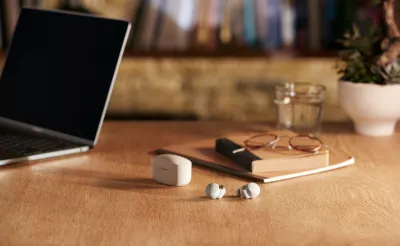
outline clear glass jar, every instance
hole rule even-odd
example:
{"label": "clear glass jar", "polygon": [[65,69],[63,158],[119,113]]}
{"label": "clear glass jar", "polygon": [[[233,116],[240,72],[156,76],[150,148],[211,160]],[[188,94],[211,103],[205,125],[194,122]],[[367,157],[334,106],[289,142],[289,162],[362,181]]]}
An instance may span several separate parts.
{"label": "clear glass jar", "polygon": [[323,111],[323,105],[325,98],[326,87],[322,85],[303,82],[291,82],[276,85],[274,89],[275,98],[274,99],[276,111],[277,127],[279,129],[285,129],[293,131],[297,133],[319,133],[321,128],[322,115]]}

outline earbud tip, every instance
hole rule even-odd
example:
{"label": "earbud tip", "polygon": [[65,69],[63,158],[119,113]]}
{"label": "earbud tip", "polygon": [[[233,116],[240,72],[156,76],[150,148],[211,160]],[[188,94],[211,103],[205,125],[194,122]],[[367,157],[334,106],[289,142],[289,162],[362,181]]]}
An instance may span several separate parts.
{"label": "earbud tip", "polygon": [[240,189],[241,198],[242,197],[246,199],[249,199],[250,197],[250,196],[247,190],[245,189]]}
{"label": "earbud tip", "polygon": [[220,189],[220,195],[219,193],[218,199],[222,198],[225,194],[226,193],[226,189],[223,187],[224,188]]}

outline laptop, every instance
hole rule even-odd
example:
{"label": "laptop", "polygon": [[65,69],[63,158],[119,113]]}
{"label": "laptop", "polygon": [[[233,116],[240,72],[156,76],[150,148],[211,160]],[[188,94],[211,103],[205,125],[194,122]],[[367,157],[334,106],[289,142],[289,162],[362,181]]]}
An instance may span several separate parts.
{"label": "laptop", "polygon": [[48,10],[28,8],[22,8],[14,31],[13,38],[9,46],[0,80],[0,166],[12,163],[53,157],[88,151],[96,145],[113,87],[117,72],[123,53],[130,29],[130,22],[105,18],[73,12]]}

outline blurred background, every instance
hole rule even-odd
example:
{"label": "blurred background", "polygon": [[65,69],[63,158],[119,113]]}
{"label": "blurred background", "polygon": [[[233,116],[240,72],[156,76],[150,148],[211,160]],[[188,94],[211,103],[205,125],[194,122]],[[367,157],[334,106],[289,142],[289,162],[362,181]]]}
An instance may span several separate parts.
{"label": "blurred background", "polygon": [[337,84],[338,76],[334,68],[340,46],[336,41],[354,22],[359,24],[362,31],[366,19],[379,24],[382,18],[379,8],[367,0],[79,0],[1,0],[0,13],[1,28],[0,33],[1,62],[2,64],[21,7],[35,7],[47,9],[61,9],[127,20],[133,25],[107,113],[107,119],[160,119],[262,121],[271,121],[276,119],[273,98],[273,86],[277,83],[299,81],[317,83],[326,86],[327,90],[323,121],[346,121],[347,117],[339,106],[337,99]]}

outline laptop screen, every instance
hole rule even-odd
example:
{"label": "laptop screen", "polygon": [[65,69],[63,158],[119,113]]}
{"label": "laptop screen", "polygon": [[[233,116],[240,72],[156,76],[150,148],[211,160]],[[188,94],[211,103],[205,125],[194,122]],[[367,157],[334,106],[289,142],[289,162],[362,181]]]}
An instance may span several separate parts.
{"label": "laptop screen", "polygon": [[0,116],[9,119],[94,141],[98,130],[101,126],[103,114],[121,53],[129,27],[129,23],[121,20],[113,20],[76,14],[67,14],[63,12],[28,9],[22,9],[19,18],[4,66],[0,82]]}

